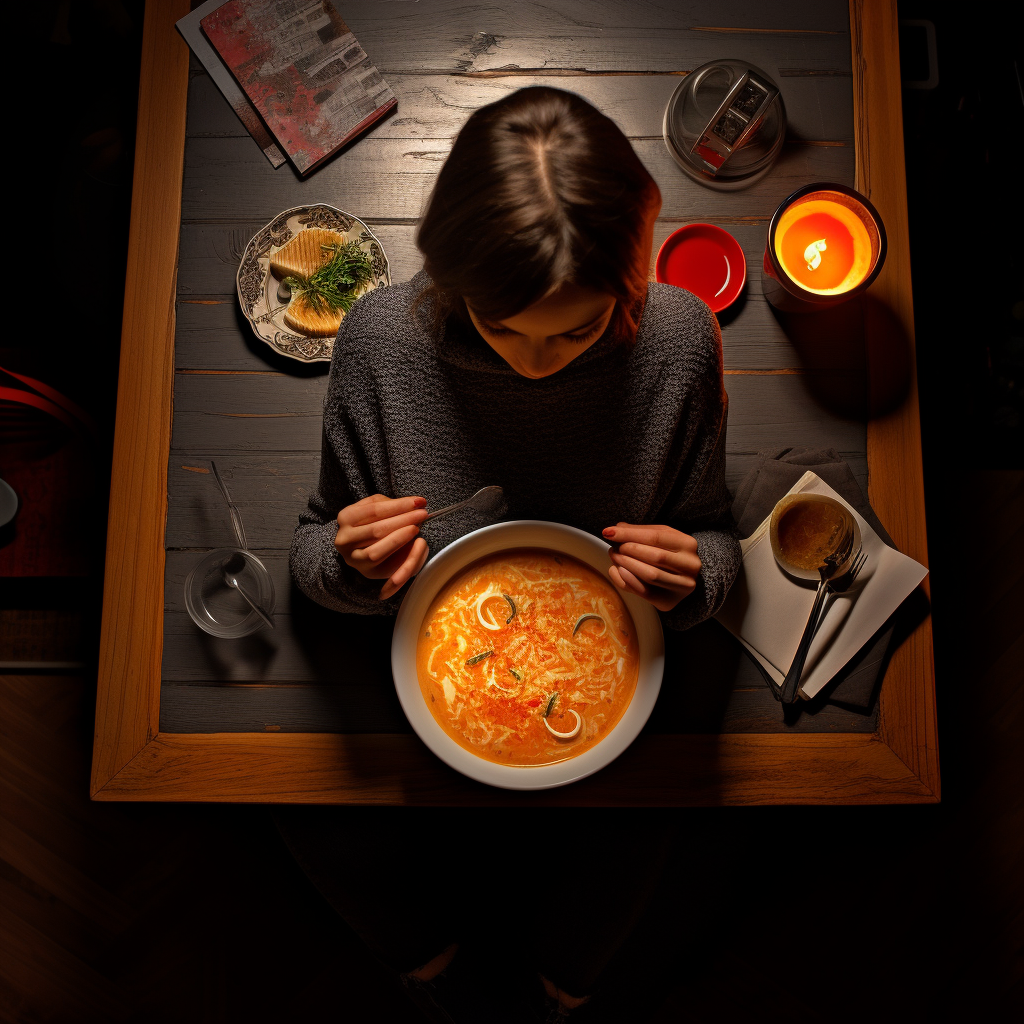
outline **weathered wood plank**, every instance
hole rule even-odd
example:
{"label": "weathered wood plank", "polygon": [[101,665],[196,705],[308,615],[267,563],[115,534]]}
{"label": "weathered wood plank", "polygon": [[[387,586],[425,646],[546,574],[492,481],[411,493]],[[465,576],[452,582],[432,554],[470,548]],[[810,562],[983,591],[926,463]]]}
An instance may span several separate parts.
{"label": "weathered wood plank", "polygon": [[[356,734],[382,732],[394,734],[411,732],[389,677],[386,687],[325,685],[321,682],[282,684],[253,684],[165,681],[161,690],[160,731],[175,733],[252,732],[306,732]],[[685,728],[686,734],[872,732],[876,716],[859,714],[833,705],[825,705],[788,722],[783,721],[781,709],[763,684],[725,692],[723,706],[708,708],[690,688],[678,687],[697,699],[669,710],[665,700],[671,680],[667,680],[646,732],[675,734],[675,728]],[[757,672],[743,654],[744,667],[737,670],[740,677]]]}
{"label": "weathered wood plank", "polygon": [[[317,452],[288,455],[240,455],[218,456],[218,466],[240,511],[250,543],[255,549],[288,549],[298,518],[318,480],[320,456]],[[168,548],[212,548],[233,543],[233,536],[221,496],[208,469],[209,462],[203,455],[174,453],[168,469],[168,508],[166,542]],[[727,458],[726,483],[733,492],[756,462],[755,454],[733,453]],[[862,489],[867,493],[867,465],[865,456],[851,456],[847,460]]]}
{"label": "weathered wood plank", "polygon": [[[319,451],[321,441],[322,403],[326,385],[324,376],[305,378],[268,374],[176,374],[172,443],[173,456],[190,452],[257,453]],[[751,453],[775,444],[833,447],[842,453],[863,454],[865,450],[865,423],[851,417],[864,397],[864,377],[847,371],[798,374],[725,375],[730,404],[727,451]]]}
{"label": "weathered wood plank", "polygon": [[[861,306],[852,302],[817,316],[810,325],[801,318],[779,319],[761,294],[760,277],[766,226],[760,223],[724,225],[743,246],[748,268],[748,286],[738,302],[722,314],[724,362],[726,370],[796,368],[865,370]],[[247,242],[249,228],[223,225],[188,225],[182,231],[179,291],[195,287],[216,298],[179,304],[175,352],[176,369],[247,370],[293,370],[296,366],[259,341],[239,313],[234,292],[235,261]],[[405,280],[421,268],[421,257],[413,241],[415,225],[390,225],[378,230],[393,267],[395,284]],[[659,245],[680,225],[658,221],[655,232],[651,274]],[[223,288],[224,301],[215,301]]]}
{"label": "weathered wood plank", "polygon": [[[664,109],[681,80],[679,74],[606,76],[581,74],[568,76],[520,75],[486,78],[429,75],[397,74],[388,79],[398,100],[397,112],[365,135],[369,139],[453,139],[472,111],[521,88],[543,85],[572,91],[584,97],[615,121],[626,135],[633,137],[661,137]],[[853,145],[851,78],[843,76],[777,77],[786,108],[788,135],[792,140],[823,140]],[[189,137],[248,137],[247,131],[213,82],[204,74],[191,80],[187,129]]]}
{"label": "weathered wood plank", "polygon": [[285,685],[248,685],[209,683],[183,683],[165,682],[161,691],[160,731],[176,733],[259,732],[323,732],[353,734],[376,733],[408,733],[412,731],[401,709],[389,676],[385,690],[371,693],[364,687],[327,686],[320,683]]}
{"label": "weathered wood plank", "polygon": [[[217,220],[266,222],[282,210],[305,203],[328,202],[368,219],[417,219],[425,205],[436,176],[450,149],[448,140],[416,140],[364,139],[329,163],[307,181],[298,181],[294,174],[273,169],[260,151],[245,138],[201,138],[187,140],[182,216],[185,222]],[[636,140],[633,147],[663,191],[662,217],[692,220],[757,216],[769,218],[783,198],[810,181],[853,182],[853,153],[851,147],[785,146],[777,164],[766,178],[742,192],[718,193],[701,187],[682,174],[660,138]]]}
{"label": "weathered wood plank", "polygon": [[747,57],[770,73],[788,70],[845,71],[851,69],[846,6],[835,2],[818,5],[766,4],[751,0],[723,5],[662,4],[648,0],[598,0],[582,6],[569,0],[522,3],[504,2],[481,4],[447,0],[438,4],[365,3],[345,10],[346,19],[382,72],[430,70],[469,73],[500,69],[582,69],[598,71],[686,71],[724,53]]}

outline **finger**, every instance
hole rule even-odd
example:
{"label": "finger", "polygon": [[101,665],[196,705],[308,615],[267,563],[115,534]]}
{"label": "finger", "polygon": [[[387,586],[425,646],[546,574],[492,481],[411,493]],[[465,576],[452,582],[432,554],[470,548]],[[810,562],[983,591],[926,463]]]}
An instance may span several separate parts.
{"label": "finger", "polygon": [[384,600],[391,596],[399,590],[414,576],[419,572],[426,560],[429,550],[427,543],[423,538],[417,538],[412,544],[408,555],[399,567],[384,584],[380,593],[380,598]]}
{"label": "finger", "polygon": [[637,579],[629,570],[619,566],[614,566],[609,572],[617,572],[626,585],[622,588],[637,594],[659,610],[665,612],[671,611],[680,601],[683,597],[678,592],[650,586]]}
{"label": "finger", "polygon": [[628,570],[620,566],[616,566],[617,571],[625,587],[642,596],[647,597],[649,593],[649,589]]}
{"label": "finger", "polygon": [[365,565],[360,570],[363,575],[370,579],[387,580],[404,562],[410,554],[414,540],[400,548],[389,557],[376,565]]}
{"label": "finger", "polygon": [[339,526],[360,526],[426,506],[426,499],[421,496],[409,496],[392,499],[382,495],[374,495],[341,509],[337,517]]}
{"label": "finger", "polygon": [[670,551],[663,548],[632,542],[618,544],[618,553],[658,567],[672,573],[693,577],[700,571],[701,561],[697,554],[686,551]]}
{"label": "finger", "polygon": [[418,525],[424,521],[428,513],[425,508],[417,508],[405,513],[362,526],[341,526],[336,535],[334,543],[339,551],[363,548],[389,535],[397,529],[411,525]]}
{"label": "finger", "polygon": [[691,577],[668,572],[645,562],[622,554],[618,552],[612,552],[610,556],[612,562],[620,568],[629,572],[646,585],[658,587],[675,591],[684,591],[688,593],[695,588],[695,580]]}
{"label": "finger", "polygon": [[396,530],[367,547],[353,549],[349,554],[354,563],[376,566],[391,556],[399,549],[412,541],[417,535],[420,528],[416,525],[410,525]]}
{"label": "finger", "polygon": [[627,590],[631,589],[626,584],[618,566],[613,565],[609,568],[608,573],[613,582],[621,589]]}
{"label": "finger", "polygon": [[635,542],[665,549],[671,551],[686,551],[694,553],[697,551],[697,543],[694,537],[673,528],[662,525],[644,526],[618,522],[614,527],[607,527],[602,533],[605,538],[615,543]]}
{"label": "finger", "polygon": [[345,508],[355,508],[361,506],[366,506],[381,500],[388,500],[387,496],[379,493],[377,493],[363,498],[349,506]]}

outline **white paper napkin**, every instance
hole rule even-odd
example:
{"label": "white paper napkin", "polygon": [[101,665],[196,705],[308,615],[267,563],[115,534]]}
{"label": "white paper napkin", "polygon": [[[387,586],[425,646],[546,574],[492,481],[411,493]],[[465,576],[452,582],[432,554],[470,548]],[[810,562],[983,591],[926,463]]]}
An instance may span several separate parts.
{"label": "white paper napkin", "polygon": [[[841,502],[854,516],[860,529],[867,562],[849,592],[829,596],[823,621],[812,641],[801,677],[799,695],[806,699],[814,696],[839,672],[924,578],[928,570],[914,560],[886,545],[856,510],[813,472],[806,472],[788,493],[823,493]],[[796,652],[814,600],[817,584],[794,579],[777,564],[772,551],[769,533],[770,514],[749,538],[741,541],[742,561],[741,571],[716,619],[732,632],[778,684],[782,683]]]}

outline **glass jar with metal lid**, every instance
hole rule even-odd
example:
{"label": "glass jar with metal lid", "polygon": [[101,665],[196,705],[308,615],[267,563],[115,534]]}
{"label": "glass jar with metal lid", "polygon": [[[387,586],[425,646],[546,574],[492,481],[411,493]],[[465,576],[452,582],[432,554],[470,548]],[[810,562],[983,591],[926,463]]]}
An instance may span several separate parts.
{"label": "glass jar with metal lid", "polygon": [[743,60],[723,59],[704,64],[686,76],[672,95],[665,111],[663,132],[667,147],[678,164],[691,178],[713,189],[736,190],[748,187],[766,175],[779,155],[786,132],[785,110],[781,93],[771,78],[760,69]]}

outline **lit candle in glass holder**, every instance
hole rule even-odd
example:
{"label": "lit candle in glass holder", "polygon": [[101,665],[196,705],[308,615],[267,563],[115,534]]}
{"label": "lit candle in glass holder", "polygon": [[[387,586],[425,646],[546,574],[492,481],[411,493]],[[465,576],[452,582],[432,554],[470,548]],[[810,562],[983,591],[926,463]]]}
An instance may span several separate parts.
{"label": "lit candle in glass holder", "polygon": [[854,190],[840,184],[816,183],[798,190],[781,205],[770,222],[762,276],[762,290],[773,306],[784,311],[807,312],[837,304],[863,292],[876,277],[884,262],[886,247],[885,231],[877,212],[867,199]]}

